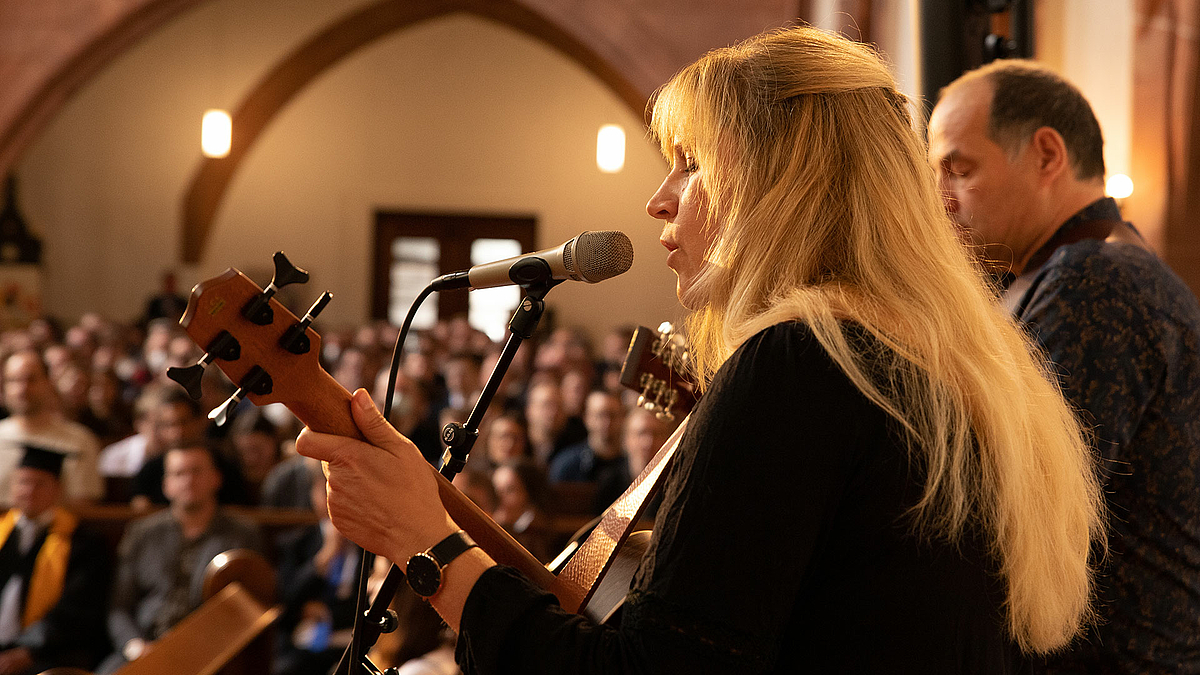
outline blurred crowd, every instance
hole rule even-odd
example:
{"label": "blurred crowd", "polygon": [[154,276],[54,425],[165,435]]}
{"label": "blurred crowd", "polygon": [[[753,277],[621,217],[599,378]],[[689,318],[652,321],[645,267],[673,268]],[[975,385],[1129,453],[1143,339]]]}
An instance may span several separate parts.
{"label": "blurred crowd", "polygon": [[[314,511],[319,524],[305,531],[288,532],[274,541],[249,539],[249,547],[262,549],[277,567],[281,600],[291,604],[281,623],[277,673],[321,673],[329,664],[311,657],[313,653],[339,654],[353,613],[332,609],[349,601],[355,547],[341,538],[324,517],[322,472],[292,449],[301,424],[284,406],[240,403],[221,427],[207,418],[235,389],[214,367],[206,368],[199,402],[166,377],[167,368],[195,365],[203,353],[170,317],[155,317],[127,326],[90,313],[69,327],[41,318],[23,330],[0,333],[0,490],[7,495],[14,475],[23,469],[21,449],[33,446],[62,453],[61,502],[130,504],[136,512],[174,511],[185,490],[171,483],[171,476],[202,472],[211,459],[215,504]],[[670,434],[673,424],[637,406],[637,393],[621,389],[618,379],[633,328],[614,328],[594,344],[580,331],[560,326],[526,341],[517,353],[483,421],[467,467],[454,483],[544,562],[551,561],[575,527],[587,523],[623,492]],[[412,440],[429,462],[439,467],[444,450],[439,429],[448,423],[465,421],[504,347],[456,316],[410,336],[400,364],[389,418],[395,427]],[[320,355],[323,367],[349,391],[366,387],[383,409],[396,328],[383,322],[324,333]],[[112,637],[117,665],[138,657],[147,643],[169,628],[160,618],[154,629],[132,638]],[[114,564],[117,595],[139,603],[143,594],[121,586],[122,570],[134,565],[129,527]],[[172,450],[204,448],[190,459]],[[0,643],[0,675],[5,653]]]}

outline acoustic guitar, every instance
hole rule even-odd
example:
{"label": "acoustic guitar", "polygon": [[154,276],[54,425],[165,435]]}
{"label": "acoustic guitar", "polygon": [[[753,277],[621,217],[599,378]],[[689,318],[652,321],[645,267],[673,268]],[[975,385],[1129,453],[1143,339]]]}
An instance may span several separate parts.
{"label": "acoustic guitar", "polygon": [[[282,402],[303,424],[316,431],[363,439],[351,416],[350,393],[320,366],[321,338],[309,325],[331,296],[326,292],[301,321],[272,296],[279,286],[307,280],[307,273],[292,267],[280,253],[276,253],[276,277],[265,291],[242,273],[232,268],[195,286],[180,324],[205,354],[197,365],[168,373],[198,399],[200,378],[206,366],[215,363],[239,390],[213,414],[219,420],[243,397],[258,405]],[[636,548],[620,553],[628,533],[592,533],[618,539],[601,561],[588,545],[554,574],[431,466],[441,502],[451,516],[496,562],[516,568],[541,587],[555,594],[563,608],[604,621],[624,596],[641,554]],[[666,417],[686,414],[696,399],[695,389],[674,369],[687,359],[676,338],[639,327],[632,342],[622,379],[641,393],[641,403]],[[652,476],[640,475],[630,490],[650,491],[665,465]],[[640,517],[640,507],[637,513],[608,513],[609,521]],[[647,536],[635,537],[644,546]]]}

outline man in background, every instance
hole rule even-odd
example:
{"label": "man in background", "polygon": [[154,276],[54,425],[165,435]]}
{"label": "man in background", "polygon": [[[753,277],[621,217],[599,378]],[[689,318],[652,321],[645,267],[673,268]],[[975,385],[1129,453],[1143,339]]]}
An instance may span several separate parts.
{"label": "man in background", "polygon": [[153,641],[160,637],[200,605],[205,571],[208,564],[218,553],[242,547],[262,552],[260,534],[256,524],[222,510],[216,500],[222,481],[214,456],[214,450],[203,442],[183,442],[166,451],[163,490],[169,502],[168,508],[131,523],[118,548],[118,563],[108,624],[117,651],[101,667],[100,672],[110,672],[139,657]]}
{"label": "man in background", "polygon": [[99,538],[78,524],[78,519],[60,505],[63,453],[28,445],[12,475],[10,498],[12,506],[0,520],[0,675],[32,674],[56,667],[91,668],[108,649],[104,623],[110,565],[106,548]]}
{"label": "man in background", "polygon": [[1105,197],[1101,130],[1087,102],[1076,88],[1042,67],[1023,61],[1000,61],[963,76],[945,89],[929,123],[930,154],[945,192],[948,211],[970,244],[979,247],[1008,307],[1045,348],[1066,394],[1093,430],[1110,510],[1109,552],[1097,583],[1099,620],[1073,649],[1036,665],[1038,672],[1139,673],[1200,672],[1200,425],[1200,305],[1189,289],[1148,247],[1131,224],[1123,221],[1115,201]]}
{"label": "man in background", "polygon": [[550,463],[548,477],[550,483],[573,482],[584,482],[593,484],[596,488],[592,509],[594,515],[598,515],[622,494],[631,481],[628,463],[622,448],[622,424],[624,413],[620,396],[613,392],[597,389],[588,394],[585,400],[583,420],[587,431],[587,438],[582,442],[564,448]]}
{"label": "man in background", "polygon": [[0,494],[9,494],[14,469],[20,461],[26,445],[53,448],[66,455],[61,480],[64,501],[95,501],[103,496],[103,483],[97,468],[99,443],[94,434],[81,424],[66,419],[59,410],[56,394],[42,359],[36,351],[30,349],[13,353],[5,360],[3,368],[3,385],[4,403],[12,415],[0,421]]}

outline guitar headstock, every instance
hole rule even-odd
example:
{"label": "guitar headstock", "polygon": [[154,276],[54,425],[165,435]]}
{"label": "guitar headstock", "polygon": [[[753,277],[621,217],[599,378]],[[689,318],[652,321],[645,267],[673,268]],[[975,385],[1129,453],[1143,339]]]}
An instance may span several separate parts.
{"label": "guitar headstock", "polygon": [[282,285],[307,282],[307,273],[291,265],[282,253],[275,253],[276,276],[264,291],[240,271],[231,269],[194,287],[180,325],[205,352],[199,363],[188,368],[170,368],[167,375],[185,387],[194,398],[199,398],[201,376],[208,365],[215,363],[239,389],[233,396],[209,415],[220,424],[238,401],[246,397],[258,406],[282,402],[307,425],[317,430],[348,432],[355,430],[352,420],[348,428],[342,420],[312,419],[321,412],[313,409],[314,386],[340,400],[349,401],[349,394],[328,375],[320,365],[321,337],[308,326],[333,296],[325,292],[303,319],[299,319],[273,296]]}
{"label": "guitar headstock", "polygon": [[621,370],[620,384],[640,393],[638,404],[665,419],[672,420],[678,415],[686,415],[699,399],[699,390],[687,375],[688,353],[683,339],[669,322],[663,322],[656,331],[640,326],[636,329]]}

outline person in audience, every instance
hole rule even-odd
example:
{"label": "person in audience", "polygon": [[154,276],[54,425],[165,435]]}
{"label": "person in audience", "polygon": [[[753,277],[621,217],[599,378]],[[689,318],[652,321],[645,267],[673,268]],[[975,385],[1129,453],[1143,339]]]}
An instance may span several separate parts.
{"label": "person in audience", "polygon": [[[171,415],[160,424],[157,417],[168,387],[178,387],[173,384],[149,386],[142,390],[133,407],[135,433],[104,448],[99,455],[98,468],[102,476],[133,478],[148,459],[161,455],[167,444],[198,433],[200,429],[183,426],[179,421],[193,419],[186,415]],[[164,405],[161,410],[166,410]]]}
{"label": "person in audience", "polygon": [[[429,416],[430,404],[426,387],[402,371],[398,370],[389,421],[416,444],[430,463],[435,465],[440,459],[443,449],[440,437],[440,430]],[[383,409],[390,372],[388,368],[381,368],[376,377],[373,394],[379,408]]]}
{"label": "person in audience", "polygon": [[[86,407],[80,421],[96,435],[103,448],[135,433],[132,410],[122,397],[123,384],[110,366],[109,368],[93,369],[86,395]],[[101,474],[106,475],[102,468]]]}
{"label": "person in audience", "polygon": [[160,289],[147,299],[145,308],[140,321],[141,325],[146,325],[155,320],[163,320],[177,322],[183,314],[187,306],[187,297],[178,291],[175,273],[171,271],[167,271],[162,274]]}
{"label": "person in audience", "polygon": [[492,480],[492,469],[474,468],[478,465],[468,464],[467,468],[453,478],[453,484],[477,506],[486,513],[492,513],[497,508],[497,497]]}
{"label": "person in audience", "polygon": [[223,477],[217,467],[215,450],[210,441],[183,441],[166,451],[163,489],[170,507],[130,523],[119,545],[117,568],[107,626],[117,650],[101,666],[101,672],[111,672],[142,655],[149,646],[199,606],[206,566],[218,553],[234,549],[264,550],[257,524],[221,509],[217,499]]}
{"label": "person in audience", "polygon": [[547,534],[547,515],[545,509],[546,482],[542,470],[530,460],[525,458],[509,461],[495,468],[492,475],[492,481],[496,497],[496,507],[492,514],[494,520],[503,527],[534,556],[544,562],[548,562],[553,554]]}
{"label": "person in audience", "polygon": [[5,405],[12,415],[0,421],[0,494],[8,494],[14,469],[20,460],[25,446],[30,444],[59,450],[66,455],[62,478],[63,497],[67,501],[95,501],[103,496],[103,483],[97,468],[99,444],[94,434],[81,424],[68,420],[61,414],[55,392],[42,359],[35,351],[26,349],[12,354],[5,360],[3,368],[3,389]]}
{"label": "person in audience", "polygon": [[446,407],[471,409],[475,405],[479,389],[480,377],[481,357],[469,352],[459,352],[450,355],[443,364],[441,370],[446,388],[444,398],[436,402],[433,406],[439,411]]}
{"label": "person in audience", "polygon": [[[164,450],[189,439],[201,438],[210,426],[203,414],[201,406],[180,387],[164,384],[161,397],[154,410],[156,440]],[[134,476],[131,487],[131,504],[135,509],[142,510],[152,505],[164,505],[169,503],[164,491],[165,457],[162,453],[146,457],[142,466]],[[251,503],[244,477],[236,461],[229,459],[224,452],[219,451],[214,454],[217,468],[223,477],[218,498],[222,504],[243,505]]]}
{"label": "person in audience", "polygon": [[637,477],[663,445],[675,427],[675,423],[661,418],[655,413],[640,407],[635,407],[627,413],[624,422],[622,441],[625,456],[628,461],[630,477]]}
{"label": "person in audience", "polygon": [[276,425],[267,418],[259,408],[250,408],[239,413],[231,424],[229,439],[234,451],[239,470],[245,482],[249,503],[259,503],[263,484],[267,475],[282,460],[281,447]]}
{"label": "person in audience", "polygon": [[588,431],[587,440],[568,447],[554,457],[547,472],[550,483],[573,482],[585,482],[596,486],[592,508],[593,514],[598,515],[622,493],[631,482],[629,463],[623,452],[622,443],[622,424],[624,413],[620,396],[605,390],[594,390],[587,396],[584,414],[584,423]]}
{"label": "person in audience", "polygon": [[621,388],[619,381],[620,373],[634,333],[634,327],[625,325],[611,329],[605,334],[601,343],[601,349],[597,359],[597,372],[600,386],[610,391],[619,392]]}
{"label": "person in audience", "polygon": [[109,648],[104,625],[111,560],[102,539],[79,523],[76,516],[61,506],[62,485],[60,481],[65,455],[56,451],[31,445],[26,446],[12,477],[10,499],[12,506],[0,520],[0,675],[35,674],[54,667],[92,668]]}
{"label": "person in audience", "polygon": [[356,606],[357,576],[361,565],[362,549],[342,537],[330,522],[325,501],[326,485],[320,462],[304,459],[310,475],[310,500],[320,521],[286,537],[278,543],[279,559],[277,582],[278,596],[284,607],[278,626],[278,657],[272,671],[277,675],[325,675],[337,661],[348,644]]}
{"label": "person in audience", "polygon": [[353,346],[345,349],[340,353],[336,365],[330,373],[343,387],[350,391],[371,386],[376,375],[378,364],[362,349]]}
{"label": "person in audience", "polygon": [[593,388],[594,369],[591,363],[580,362],[565,369],[560,379],[560,395],[564,414],[571,420],[577,420],[582,423],[587,398]]}
{"label": "person in audience", "polygon": [[285,458],[271,469],[264,480],[261,491],[259,505],[267,508],[308,510],[313,508],[310,496],[311,484],[311,477],[304,458],[294,453],[294,439],[290,439],[282,444],[282,453]]}
{"label": "person in audience", "polygon": [[562,409],[559,383],[546,372],[536,376],[529,386],[525,409],[525,416],[532,455],[540,466],[548,466],[553,456],[566,447],[584,439],[587,433],[581,424],[570,424]]}
{"label": "person in audience", "polygon": [[80,423],[94,431],[84,416],[88,409],[87,395],[90,384],[90,374],[73,359],[64,363],[56,369],[50,369],[52,382],[59,401],[60,411],[66,419]]}
{"label": "person in audience", "polygon": [[497,466],[507,461],[524,457],[531,457],[529,441],[525,422],[522,416],[516,411],[509,410],[500,412],[489,420],[486,436],[485,455],[487,462],[492,466]]}

